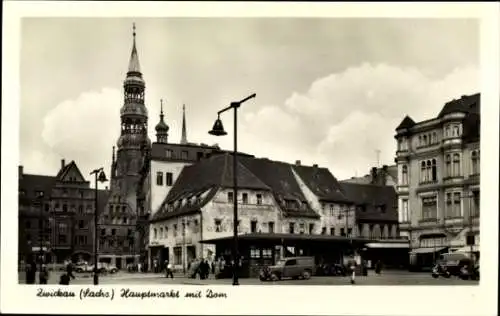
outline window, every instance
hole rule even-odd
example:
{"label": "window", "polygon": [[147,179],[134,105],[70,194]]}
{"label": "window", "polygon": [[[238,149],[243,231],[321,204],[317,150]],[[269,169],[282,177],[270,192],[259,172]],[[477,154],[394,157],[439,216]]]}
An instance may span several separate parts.
{"label": "window", "polygon": [[67,236],[65,235],[59,234],[58,239],[59,244],[65,244],[67,241]]}
{"label": "window", "polygon": [[177,237],[177,231],[178,233],[177,228],[177,224],[174,224],[173,227],[173,233],[174,237]]}
{"label": "window", "polygon": [[348,228],[347,232],[347,236],[351,236],[352,234],[352,228]]}
{"label": "window", "polygon": [[63,212],[67,212],[68,210],[68,208],[66,204],[63,204]]}
{"label": "window", "polygon": [[100,232],[101,236],[105,236],[106,234],[106,230],[105,229],[101,229],[101,234]]}
{"label": "window", "polygon": [[305,232],[305,225],[304,223],[300,223],[299,226],[299,232],[300,234],[304,234]]}
{"label": "window", "polygon": [[178,265],[182,264],[182,247],[174,247],[174,265]]}
{"label": "window", "polygon": [[421,164],[420,182],[422,183],[431,182],[437,181],[437,168],[436,159],[431,160],[422,161]]}
{"label": "window", "polygon": [[475,191],[472,193],[473,197],[473,210],[472,215],[475,216],[479,216],[480,214],[480,193],[479,191]]}
{"label": "window", "polygon": [[330,204],[330,216],[334,216],[334,205],[332,204]]}
{"label": "window", "polygon": [[[112,229],[111,231],[111,235],[114,236],[116,235],[116,229]],[[156,237],[156,228],[155,230],[155,239]]]}
{"label": "window", "polygon": [[250,257],[253,258],[260,258],[260,249],[251,248],[250,251]]}
{"label": "window", "polygon": [[290,234],[294,234],[295,228],[295,223],[289,223],[289,232]]}
{"label": "window", "polygon": [[228,203],[232,203],[234,202],[233,197],[233,192],[229,192],[227,193]]}
{"label": "window", "polygon": [[453,175],[456,176],[460,176],[461,174],[460,157],[461,156],[457,153],[456,152],[453,156]]}
{"label": "window", "polygon": [[327,228],[326,227],[322,227],[321,234],[322,235],[326,235],[326,232]]}
{"label": "window", "polygon": [[127,206],[123,206],[122,208],[122,212],[125,213],[126,213],[127,208],[125,207]]}
{"label": "window", "polygon": [[458,137],[460,134],[459,126],[455,125],[454,127],[453,125],[453,135],[454,137]]}
{"label": "window", "polygon": [[188,151],[182,151],[181,154],[181,159],[186,160],[188,159]]}
{"label": "window", "polygon": [[215,228],[215,232],[221,232],[222,230],[221,220],[220,219],[216,219],[214,220]]}
{"label": "window", "polygon": [[452,163],[451,156],[452,155],[448,154],[445,159],[446,169],[446,175],[447,177],[451,177],[452,175]]}
{"label": "window", "polygon": [[83,229],[84,227],[84,221],[83,220],[79,220],[78,223],[78,227],[79,229]]}
{"label": "window", "polygon": [[162,226],[161,228],[160,226],[159,233],[159,237],[162,238],[163,238],[164,231]]}
{"label": "window", "polygon": [[262,250],[262,254],[264,258],[272,258],[272,249],[270,248],[265,248],[263,249]]}
{"label": "window", "polygon": [[261,194],[257,194],[256,196],[257,198],[257,205],[261,205],[262,203],[262,196]]}
{"label": "window", "polygon": [[166,152],[166,158],[170,158],[169,159],[173,158],[173,151],[171,149],[167,149]]}
{"label": "window", "polygon": [[480,173],[480,168],[479,151],[474,150],[476,151],[472,151],[471,156],[471,175],[476,175]]}
{"label": "window", "polygon": [[[163,238],[168,238],[168,226],[165,226],[164,229],[164,233]],[[131,230],[129,230],[129,235],[131,235]]]}
{"label": "window", "polygon": [[438,133],[434,132],[432,134],[432,139],[431,143],[435,144],[436,142],[437,144],[437,134]]}
{"label": "window", "polygon": [[345,236],[345,229],[343,228],[340,229],[340,234],[341,236]]}
{"label": "window", "polygon": [[314,223],[310,223],[309,226],[309,234],[313,234],[314,232]]}
{"label": "window", "polygon": [[157,176],[156,181],[157,185],[159,186],[163,185],[163,173],[161,172],[157,172]]}
{"label": "window", "polygon": [[455,192],[453,196],[453,217],[462,217],[461,204],[461,193],[459,192]]}
{"label": "window", "polygon": [[268,229],[269,233],[274,233],[274,222],[269,222],[268,225]]}
{"label": "window", "polygon": [[432,196],[434,197],[426,197],[422,198],[422,219],[425,220],[436,219],[437,217],[437,200],[436,196]]}
{"label": "window", "polygon": [[81,214],[83,214],[83,205],[79,205],[78,208],[78,212]]}
{"label": "window", "polygon": [[166,186],[172,186],[173,182],[173,174],[171,172],[167,172],[166,175]]}
{"label": "window", "polygon": [[153,239],[157,239],[158,238],[157,234],[157,230],[155,227],[153,230]]}
{"label": "window", "polygon": [[253,220],[251,222],[251,233],[256,233],[257,231],[257,221]]}
{"label": "window", "polygon": [[429,144],[428,143],[427,135],[423,135],[423,144],[421,145],[425,146]]}
{"label": "window", "polygon": [[407,165],[403,165],[402,168],[402,183],[400,184],[404,185],[408,185],[408,167]]}
{"label": "window", "polygon": [[427,162],[423,161],[421,163],[420,181],[421,182],[427,182],[428,180],[427,181],[426,163]]}
{"label": "window", "polygon": [[432,159],[431,162],[431,180],[433,181],[437,181],[437,170],[436,159]]}
{"label": "window", "polygon": [[248,195],[247,193],[243,193],[242,196],[242,203],[244,204],[248,204]]}
{"label": "window", "polygon": [[289,260],[285,262],[285,266],[290,266],[297,265],[297,260],[295,259],[291,259],[293,260]]}
{"label": "window", "polygon": [[129,218],[125,217],[123,219],[123,224],[127,224],[128,223],[128,219]]}
{"label": "window", "polygon": [[407,199],[403,199],[402,202],[402,207],[401,222],[406,223],[404,222],[409,222],[410,218],[409,220],[408,200]]}

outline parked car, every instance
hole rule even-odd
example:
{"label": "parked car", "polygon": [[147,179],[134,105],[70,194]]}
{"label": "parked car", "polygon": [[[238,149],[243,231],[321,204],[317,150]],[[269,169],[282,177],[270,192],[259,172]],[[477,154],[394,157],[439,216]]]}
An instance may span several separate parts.
{"label": "parked car", "polygon": [[316,271],[316,275],[321,276],[346,276],[346,272],[345,267],[339,264],[335,263],[331,264],[332,263],[327,263],[325,264],[321,264],[317,266]]}
{"label": "parked car", "polygon": [[464,280],[479,280],[480,273],[479,270],[479,264],[477,263],[473,266],[469,265],[465,265],[460,269],[460,273],[459,277]]}
{"label": "parked car", "polygon": [[[102,262],[98,264],[98,267],[99,273],[114,273],[118,272],[118,270],[116,266],[110,264],[104,263],[102,263]],[[75,266],[74,271],[80,273],[90,273],[94,271],[94,265],[85,263],[86,264],[80,264]]]}
{"label": "parked car", "polygon": [[280,280],[284,278],[289,278],[296,279],[300,278],[304,279],[308,279],[315,273],[315,268],[314,257],[289,257],[277,261],[275,265],[271,266],[264,267],[260,272],[259,279],[262,281],[270,280],[275,281]]}
{"label": "parked car", "polygon": [[439,260],[437,261],[432,273],[433,277],[435,277],[437,271],[437,276],[441,275],[448,276],[460,276],[461,271],[464,266],[472,265],[472,261],[465,253],[460,253],[454,252],[456,253],[449,253],[441,254]]}

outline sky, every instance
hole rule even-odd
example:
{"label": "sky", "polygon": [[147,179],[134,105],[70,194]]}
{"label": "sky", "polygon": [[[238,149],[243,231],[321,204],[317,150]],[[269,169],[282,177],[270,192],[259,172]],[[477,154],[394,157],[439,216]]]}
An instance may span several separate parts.
{"label": "sky", "polygon": [[170,127],[169,142],[179,143],[181,135],[182,104],[186,105],[188,142],[216,144],[230,151],[233,147],[233,118],[230,112],[222,114],[221,118],[228,133],[226,137],[215,137],[208,134],[220,109],[253,93],[256,98],[244,103],[238,113],[238,149],[256,156],[293,163],[298,160],[307,165],[317,164],[328,168],[339,180],[367,174],[372,166],[395,163],[395,128],[407,114],[417,121],[435,117],[446,101],[479,92],[479,24],[474,19],[259,18],[26,18],[22,22],[21,55],[20,161],[26,173],[55,175],[60,167],[60,160],[75,161],[87,179],[90,171],[101,166],[110,171],[112,151],[120,132],[119,110],[123,103],[123,86],[132,45],[132,23],[136,22],[137,46],[141,68],[146,84],[146,103],[149,113],[149,138],[156,140],[154,128],[159,121],[160,99],[164,99],[165,120]]}

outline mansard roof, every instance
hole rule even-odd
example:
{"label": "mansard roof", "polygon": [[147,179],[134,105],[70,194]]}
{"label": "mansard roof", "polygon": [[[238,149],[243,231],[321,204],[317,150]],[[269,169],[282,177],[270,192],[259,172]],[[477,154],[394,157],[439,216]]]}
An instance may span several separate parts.
{"label": "mansard roof", "polygon": [[318,197],[320,201],[331,202],[351,203],[351,201],[344,195],[340,184],[327,168],[314,166],[298,166],[296,165],[292,167],[309,189]]}
{"label": "mansard roof", "polygon": [[[383,220],[388,221],[398,221],[397,204],[397,195],[393,186],[378,185],[372,184],[361,184],[357,183],[341,182],[341,184],[344,194],[358,205],[365,207],[362,210],[356,209],[356,217],[358,220],[375,221]],[[382,207],[384,211],[377,209],[378,207]]]}
{"label": "mansard roof", "polygon": [[459,100],[455,99],[446,103],[440,112],[438,116],[439,118],[447,114],[459,112],[469,114],[467,113],[471,113],[480,114],[480,93],[469,95],[470,96],[464,95]]}

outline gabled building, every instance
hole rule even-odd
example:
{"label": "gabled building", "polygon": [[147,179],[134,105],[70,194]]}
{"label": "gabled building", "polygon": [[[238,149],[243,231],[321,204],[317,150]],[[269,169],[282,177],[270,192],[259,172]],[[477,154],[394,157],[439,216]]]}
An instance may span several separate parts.
{"label": "gabled building", "polygon": [[[22,165],[19,169],[19,260],[26,260],[31,255],[39,253],[41,244],[46,262],[61,263],[66,260],[70,259],[74,261],[85,260],[90,261],[93,251],[95,226],[94,222],[95,198],[95,190],[90,187],[90,182],[85,179],[74,161],[66,164],[64,158],[61,162],[61,167],[56,176],[48,176],[24,174]],[[102,211],[106,202],[108,192],[104,190],[98,190],[98,209]]]}
{"label": "gabled building", "polygon": [[397,189],[400,213],[399,217],[401,232],[411,240],[410,262],[417,267],[430,266],[441,252],[456,251],[473,252],[477,256],[479,252],[479,199],[480,149],[480,94],[474,94],[447,102],[436,117],[417,123],[407,115],[396,129],[397,151],[395,160],[398,167],[398,184]]}

